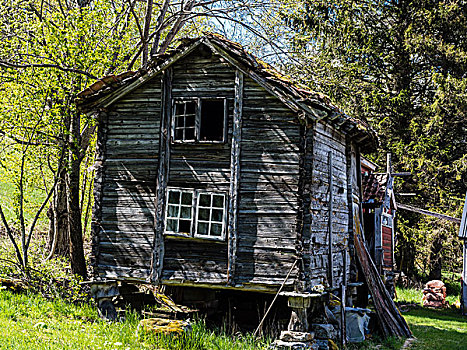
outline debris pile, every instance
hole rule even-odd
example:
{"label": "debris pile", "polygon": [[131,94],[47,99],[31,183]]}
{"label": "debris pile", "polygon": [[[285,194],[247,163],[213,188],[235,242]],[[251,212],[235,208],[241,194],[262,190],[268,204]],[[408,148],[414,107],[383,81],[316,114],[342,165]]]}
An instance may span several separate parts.
{"label": "debris pile", "polygon": [[28,288],[27,284],[20,279],[2,278],[0,276],[0,290],[3,289],[7,289],[16,292],[21,292],[27,290]]}
{"label": "debris pile", "polygon": [[276,340],[274,344],[276,349],[313,349],[314,337],[314,333],[310,332],[283,331],[282,330],[279,340]]}
{"label": "debris pile", "polygon": [[446,300],[446,288],[443,282],[439,280],[433,280],[426,283],[425,288],[423,291],[424,296],[423,297],[423,306],[425,307],[440,308],[444,308],[448,306],[448,302]]}
{"label": "debris pile", "polygon": [[137,332],[138,336],[142,336],[144,334],[163,334],[167,335],[172,334],[177,335],[181,335],[185,333],[189,333],[192,331],[192,327],[190,321],[175,320],[171,320],[162,318],[150,318],[141,320]]}

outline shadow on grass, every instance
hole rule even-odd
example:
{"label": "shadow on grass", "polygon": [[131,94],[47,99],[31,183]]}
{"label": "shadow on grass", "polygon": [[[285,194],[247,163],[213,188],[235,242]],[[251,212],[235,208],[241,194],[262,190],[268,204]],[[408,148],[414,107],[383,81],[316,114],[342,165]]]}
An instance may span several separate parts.
{"label": "shadow on grass", "polygon": [[455,310],[436,310],[424,309],[414,309],[404,315],[414,335],[418,340],[412,348],[415,349],[434,350],[443,349],[456,350],[467,349],[467,318],[460,315],[459,311]]}

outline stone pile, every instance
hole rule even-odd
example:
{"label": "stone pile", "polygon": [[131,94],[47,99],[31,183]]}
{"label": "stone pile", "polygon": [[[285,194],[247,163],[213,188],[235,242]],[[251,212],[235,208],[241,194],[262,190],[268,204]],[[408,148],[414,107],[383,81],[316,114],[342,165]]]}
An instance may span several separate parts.
{"label": "stone pile", "polygon": [[446,299],[446,288],[443,282],[439,280],[432,280],[427,283],[423,292],[424,296],[423,297],[423,306],[426,307],[440,308],[444,308],[448,306]]}

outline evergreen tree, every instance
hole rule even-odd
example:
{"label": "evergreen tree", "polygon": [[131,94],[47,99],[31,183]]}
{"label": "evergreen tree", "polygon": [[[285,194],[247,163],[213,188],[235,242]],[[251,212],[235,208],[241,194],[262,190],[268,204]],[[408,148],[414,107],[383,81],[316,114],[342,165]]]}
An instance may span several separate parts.
{"label": "evergreen tree", "polygon": [[[412,179],[397,182],[398,191],[417,192],[417,196],[412,199],[413,204],[460,217],[463,196],[467,188],[467,78],[467,3],[461,0],[447,1],[379,1],[365,0],[356,2],[317,0],[305,0],[293,3],[282,1],[282,17],[292,29],[291,44],[297,57],[304,63],[300,66],[288,67],[305,84],[328,95],[350,115],[369,120],[380,136],[380,151],[375,160],[383,164],[385,152],[392,152],[395,169],[412,172]],[[416,264],[422,253],[430,257],[430,277],[441,278],[441,259],[448,248],[459,254],[460,244],[453,239],[457,227],[400,211],[399,240],[399,266],[408,274],[423,270],[423,263]]]}

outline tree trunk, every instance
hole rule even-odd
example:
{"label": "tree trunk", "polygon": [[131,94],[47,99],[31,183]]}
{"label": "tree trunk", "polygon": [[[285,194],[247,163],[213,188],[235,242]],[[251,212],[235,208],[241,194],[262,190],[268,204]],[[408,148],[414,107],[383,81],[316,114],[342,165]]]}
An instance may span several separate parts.
{"label": "tree trunk", "polygon": [[49,228],[49,240],[48,244],[50,253],[49,252],[49,257],[55,254],[60,256],[67,257],[69,256],[69,249],[70,243],[68,223],[68,217],[67,213],[68,209],[67,198],[66,173],[67,172],[63,171],[60,174],[60,179],[54,192],[53,203],[48,212],[48,216],[50,221]]}
{"label": "tree trunk", "polygon": [[442,276],[442,257],[441,253],[443,246],[443,242],[446,238],[442,235],[438,235],[434,240],[431,247],[429,265],[430,270],[429,275],[429,280],[441,280]]}
{"label": "tree trunk", "polygon": [[80,276],[84,279],[87,277],[84,253],[82,231],[80,204],[80,121],[80,117],[78,113],[74,112],[72,116],[70,128],[69,170],[68,175],[68,223],[70,238],[70,258],[71,268],[73,273]]}

